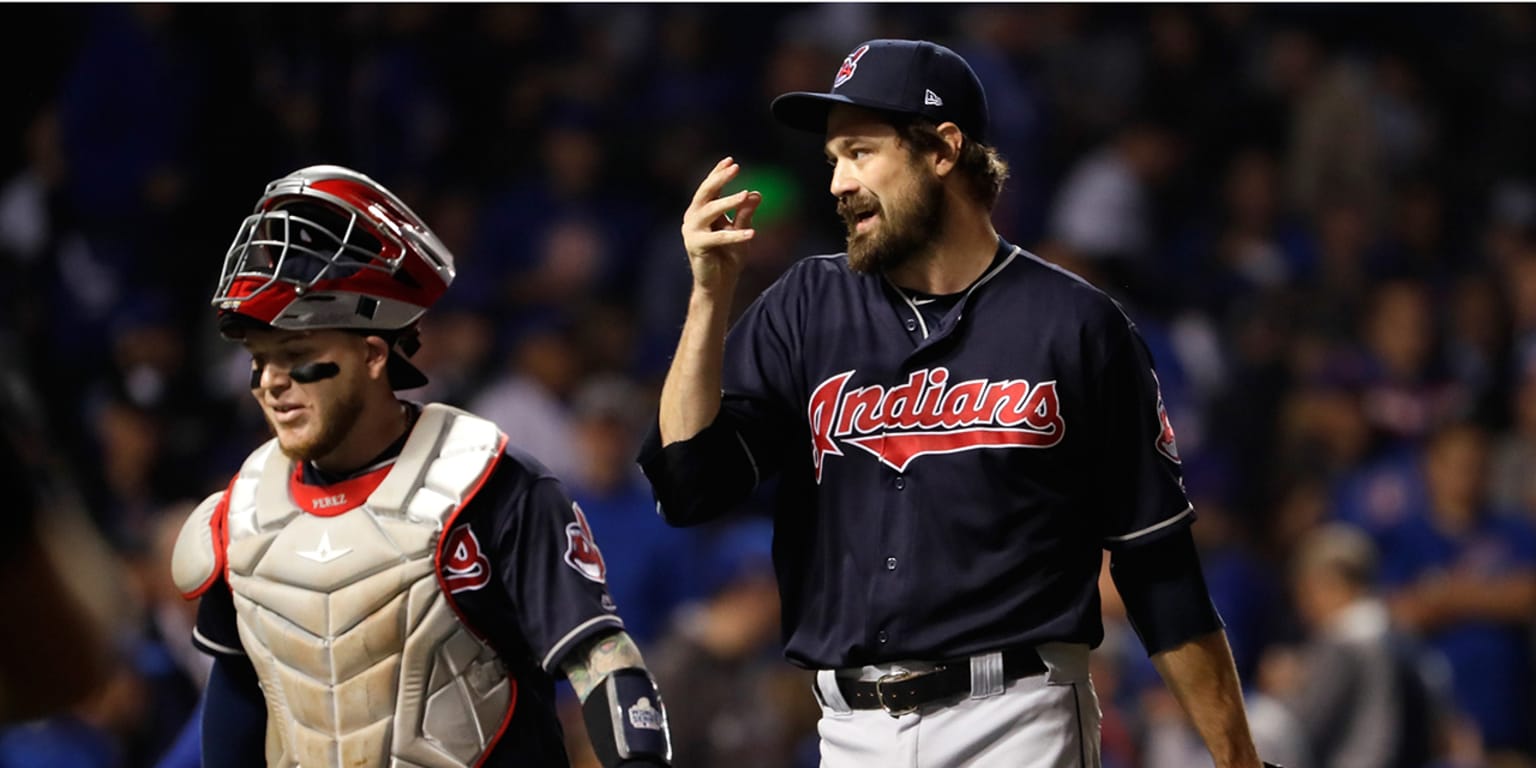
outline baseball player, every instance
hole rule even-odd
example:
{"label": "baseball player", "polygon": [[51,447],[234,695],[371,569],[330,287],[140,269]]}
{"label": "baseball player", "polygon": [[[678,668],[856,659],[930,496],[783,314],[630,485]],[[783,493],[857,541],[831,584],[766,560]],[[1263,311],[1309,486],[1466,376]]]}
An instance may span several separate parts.
{"label": "baseball player", "polygon": [[567,766],[555,705],[554,678],[565,675],[579,696],[595,751],[605,765],[667,765],[671,751],[661,698],[607,593],[603,560],[583,515],[556,478],[487,421],[450,406],[399,401],[393,391],[421,386],[427,379],[406,359],[416,348],[415,324],[455,278],[453,256],[409,207],[368,177],[337,166],[314,166],[272,181],[229,249],[215,298],[222,334],[243,343],[252,356],[250,388],[275,436],[249,456],[226,490],[209,496],[187,520],[172,557],[175,581],[189,599],[201,596],[194,640],[216,659],[201,720],[205,766]]}
{"label": "baseball player", "polygon": [[982,87],[968,64],[948,48],[921,41],[872,40],[846,56],[828,93],[791,93],[774,100],[772,114],[790,127],[824,133],[833,196],[847,228],[847,253],[800,260],[758,298],[727,334],[727,314],[762,195],[751,190],[720,197],[741,166],[726,157],[705,177],[683,217],[682,232],[694,279],[688,314],[661,397],[659,423],[639,456],[667,521],[685,526],[721,515],[771,476],[778,476],[774,550],[787,658],[814,671],[823,766],[1099,766],[1099,707],[1087,673],[1088,652],[1103,639],[1096,577],[1106,548],[1137,631],[1161,674],[1222,768],[1258,768],[1232,657],[1204,582],[1189,528],[1195,514],[1182,489],[1178,456],[1147,348],[1118,304],[1085,282],[1000,239],[990,213],[1008,171],[987,141],[988,112]]}

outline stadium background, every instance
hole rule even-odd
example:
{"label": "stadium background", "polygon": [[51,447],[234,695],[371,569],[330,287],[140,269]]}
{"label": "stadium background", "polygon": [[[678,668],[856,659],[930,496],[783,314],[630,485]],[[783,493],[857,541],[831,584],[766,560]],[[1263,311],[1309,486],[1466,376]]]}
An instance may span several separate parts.
{"label": "stadium background", "polygon": [[[783,90],[824,89],[846,50],[871,37],[923,37],[950,44],[973,64],[989,92],[996,143],[1014,169],[995,220],[1002,235],[1083,274],[1127,305],[1152,347],[1197,509],[1203,560],[1249,690],[1256,728],[1273,757],[1306,766],[1320,735],[1285,705],[1316,680],[1303,661],[1321,636],[1293,598],[1290,564],[1328,521],[1361,527],[1382,549],[1374,590],[1392,597],[1405,637],[1423,642],[1437,747],[1413,765],[1531,765],[1532,616],[1536,616],[1536,67],[1536,13],[1524,5],[271,5],[6,6],[0,156],[0,362],[5,392],[6,492],[17,499],[1,530],[0,765],[156,766],[191,713],[204,666],[186,645],[188,611],[167,583],[167,540],[194,500],[220,487],[265,430],[245,391],[247,360],[215,335],[207,302],[226,247],[266,181],[309,163],[338,162],[371,174],[417,208],[459,258],[459,279],[425,324],[419,362],[434,382],[410,397],[459,404],[491,418],[563,476],[592,519],[618,601],[668,692],[682,765],[814,765],[814,715],[803,675],[778,660],[774,593],[763,568],[767,534],[751,515],[695,532],[662,528],[631,461],[681,321],[689,281],[676,227],[694,184],[718,157],[733,154],[765,198],[741,305],[797,258],[841,249],[818,140],[775,127],[766,103]],[[1109,597],[1096,674],[1104,706],[1106,766],[1189,766],[1204,760]],[[1474,508],[1478,535],[1445,533],[1441,509]]]}

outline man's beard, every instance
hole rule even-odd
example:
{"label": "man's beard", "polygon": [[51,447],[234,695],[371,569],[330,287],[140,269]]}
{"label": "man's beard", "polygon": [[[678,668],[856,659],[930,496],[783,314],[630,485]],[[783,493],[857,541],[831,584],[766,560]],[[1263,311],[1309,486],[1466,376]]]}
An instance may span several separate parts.
{"label": "man's beard", "polygon": [[[888,271],[908,262],[933,248],[941,236],[947,205],[942,182],[926,169],[917,171],[916,188],[905,205],[893,198],[894,205],[883,204],[871,195],[841,198],[838,203],[838,210],[847,228],[847,250],[850,269],[860,273],[872,273]],[[882,219],[877,230],[871,233],[859,233],[857,212],[876,210]]]}
{"label": "man's beard", "polygon": [[[283,444],[280,439],[279,446],[285,456],[296,462],[310,461],[322,457],[336,450],[354,428],[361,416],[364,406],[361,394],[355,390],[345,392],[325,409],[327,413],[314,436],[292,445]],[[269,427],[275,430],[275,426],[269,422]]]}

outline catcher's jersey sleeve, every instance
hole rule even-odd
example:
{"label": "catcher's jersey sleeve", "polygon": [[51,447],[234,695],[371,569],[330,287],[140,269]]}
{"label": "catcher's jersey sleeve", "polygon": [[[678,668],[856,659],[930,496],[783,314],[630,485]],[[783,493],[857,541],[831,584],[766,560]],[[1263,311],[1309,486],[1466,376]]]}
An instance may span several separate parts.
{"label": "catcher's jersey sleeve", "polygon": [[[493,569],[510,599],[519,632],[541,669],[555,673],[563,656],[587,638],[598,633],[624,627],[606,587],[607,571],[594,535],[583,513],[556,478],[531,458],[510,448],[501,469],[513,474],[506,499],[489,533],[494,544],[495,564]],[[445,560],[455,554],[445,550]]]}
{"label": "catcher's jersey sleeve", "polygon": [[214,582],[203,593],[199,603],[193,633],[193,643],[204,652],[214,656],[244,656],[245,652],[239,636],[233,597],[221,571]]}
{"label": "catcher's jersey sleeve", "polygon": [[1106,476],[1099,485],[1100,533],[1106,548],[1112,550],[1147,543],[1193,522],[1195,513],[1184,490],[1174,432],[1165,409],[1150,353],[1136,328],[1122,316],[1105,321],[1103,364],[1092,380],[1099,382],[1101,461]]}

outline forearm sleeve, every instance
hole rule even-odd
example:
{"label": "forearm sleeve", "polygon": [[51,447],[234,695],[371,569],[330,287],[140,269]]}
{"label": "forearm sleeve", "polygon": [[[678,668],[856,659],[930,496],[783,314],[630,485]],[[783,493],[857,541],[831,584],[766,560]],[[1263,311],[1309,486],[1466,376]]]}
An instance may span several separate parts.
{"label": "forearm sleeve", "polygon": [[1192,535],[1187,528],[1147,544],[1114,552],[1111,561],[1111,575],[1124,603],[1130,622],[1150,655],[1176,647],[1194,638],[1223,628],[1223,623],[1210,598]]}

